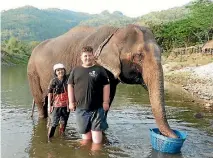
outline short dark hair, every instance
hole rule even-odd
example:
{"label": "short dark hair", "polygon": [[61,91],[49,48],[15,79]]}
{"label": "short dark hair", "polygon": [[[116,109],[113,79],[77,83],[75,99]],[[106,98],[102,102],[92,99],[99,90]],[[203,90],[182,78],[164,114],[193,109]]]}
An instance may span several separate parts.
{"label": "short dark hair", "polygon": [[81,53],[85,52],[89,52],[93,53],[93,48],[90,46],[84,46],[81,51]]}

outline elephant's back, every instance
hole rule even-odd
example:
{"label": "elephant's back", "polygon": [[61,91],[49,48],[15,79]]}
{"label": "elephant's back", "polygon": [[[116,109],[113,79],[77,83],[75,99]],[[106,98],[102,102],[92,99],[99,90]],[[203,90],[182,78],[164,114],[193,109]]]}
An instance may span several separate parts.
{"label": "elephant's back", "polygon": [[[36,56],[44,56],[45,54],[52,55],[49,53],[54,53],[54,52],[58,53],[62,53],[63,50],[65,54],[66,53],[68,48],[73,48],[78,43],[79,43],[86,37],[94,31],[95,31],[95,28],[84,26],[79,26],[71,29],[67,32],[55,38],[49,39],[46,40],[40,43],[32,52],[31,56],[32,58],[36,58]],[[71,53],[74,51],[70,51],[69,49],[69,53]]]}
{"label": "elephant's back", "polygon": [[48,66],[48,62],[51,66],[56,62],[58,61],[62,61],[65,59],[69,56],[73,54],[77,51],[77,47],[82,40],[92,32],[95,30],[95,29],[91,27],[81,26],[79,27],[77,27],[73,28],[64,34],[59,36],[55,38],[49,39],[42,42],[37,46],[36,46],[32,52],[31,56],[29,60],[28,65],[33,65],[31,64],[41,67],[44,63],[47,67]]}
{"label": "elephant's back", "polygon": [[46,40],[37,45],[33,50],[30,57],[28,61],[28,68],[27,66],[28,73],[31,71],[35,71],[35,68],[36,64],[40,64],[35,62],[37,61],[36,58],[41,55],[39,54],[42,54],[42,50],[43,51],[46,44],[47,43],[52,39],[47,39],[49,40]]}
{"label": "elephant's back", "polygon": [[44,68],[51,67],[51,69],[53,65],[58,62],[62,62],[65,66],[69,68],[70,66],[72,67],[78,64],[79,60],[79,51],[80,53],[82,47],[86,45],[90,45],[91,46],[96,50],[99,45],[112,33],[116,30],[116,28],[107,26],[105,26],[98,28],[91,27],[85,26],[80,26],[70,29],[69,31],[62,35],[55,38],[49,39],[40,43],[33,51],[29,60],[28,65],[29,65],[33,64],[37,69],[39,68],[46,67]]}
{"label": "elephant's back", "polygon": [[80,64],[81,62],[79,57],[82,46],[89,45],[93,47],[95,51],[101,43],[112,33],[117,29],[115,28],[106,26],[98,28],[88,27],[84,26],[80,26],[78,27],[72,28],[71,30],[64,34],[55,38],[49,39],[40,43],[33,51],[29,60],[28,65],[28,73],[36,72],[36,73],[40,78],[41,82],[40,83],[43,90],[46,89],[47,86],[52,76],[53,72],[52,68],[54,64],[59,63],[63,63],[65,66],[68,72],[75,66]]}
{"label": "elephant's back", "polygon": [[96,28],[80,26],[82,27],[77,27],[72,29],[66,33],[62,35],[55,38],[49,39],[42,42],[37,46],[36,46],[32,52],[32,53],[28,62],[28,68],[27,66],[28,75],[31,74],[37,74],[40,79],[40,85],[43,90],[45,90],[49,82],[49,81],[53,75],[53,65],[57,63],[63,63],[65,66],[67,70],[68,73],[72,67],[77,64],[78,53],[79,49],[79,43],[90,34],[96,30],[94,29]]}

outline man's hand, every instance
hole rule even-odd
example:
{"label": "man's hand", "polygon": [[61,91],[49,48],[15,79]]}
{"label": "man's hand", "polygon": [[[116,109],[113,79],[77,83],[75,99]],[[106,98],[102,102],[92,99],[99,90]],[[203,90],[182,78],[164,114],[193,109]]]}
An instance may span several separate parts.
{"label": "man's hand", "polygon": [[71,111],[75,111],[76,109],[76,103],[69,103],[69,108]]}
{"label": "man's hand", "polygon": [[108,111],[109,109],[109,103],[107,102],[103,102],[103,107],[104,111]]}

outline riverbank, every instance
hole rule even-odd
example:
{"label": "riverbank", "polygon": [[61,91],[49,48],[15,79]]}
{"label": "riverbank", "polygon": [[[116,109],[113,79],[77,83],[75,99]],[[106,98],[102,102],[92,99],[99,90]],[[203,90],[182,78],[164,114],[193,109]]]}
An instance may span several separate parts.
{"label": "riverbank", "polygon": [[[164,62],[163,67],[164,71],[165,81],[174,83],[179,85],[190,93],[196,98],[202,99],[204,101],[204,105],[208,107],[213,107],[213,56],[210,55],[208,56],[200,54],[195,54],[197,55],[188,56],[187,58],[182,56],[181,58],[185,60],[177,62],[179,60],[173,58],[173,60],[169,59],[169,60]],[[194,61],[191,62],[189,61],[193,58]]]}
{"label": "riverbank", "polygon": [[10,54],[4,51],[1,51],[1,65],[6,66],[11,66],[20,65],[27,64],[29,57],[28,55],[24,54]]}

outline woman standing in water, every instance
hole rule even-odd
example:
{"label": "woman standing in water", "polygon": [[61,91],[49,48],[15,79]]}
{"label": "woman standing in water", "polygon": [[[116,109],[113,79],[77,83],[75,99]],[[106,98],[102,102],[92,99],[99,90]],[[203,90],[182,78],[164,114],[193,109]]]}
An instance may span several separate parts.
{"label": "woman standing in water", "polygon": [[67,85],[67,81],[66,70],[64,65],[60,63],[56,64],[55,64],[53,68],[55,77],[52,79],[49,85],[48,90],[48,109],[50,121],[50,123],[48,131],[48,139],[49,139],[54,136],[55,130],[59,123],[60,120],[60,125],[59,130],[60,134],[64,133],[67,123],[69,117],[68,100]]}

